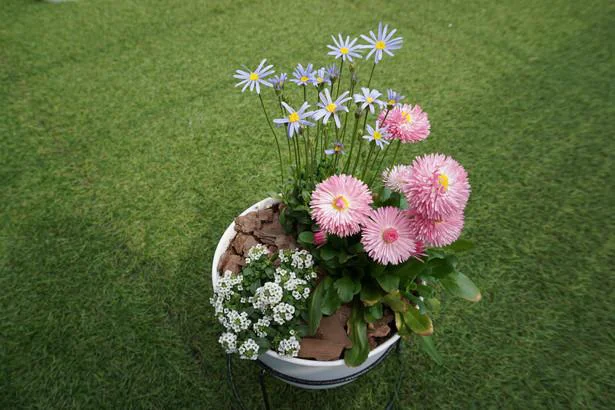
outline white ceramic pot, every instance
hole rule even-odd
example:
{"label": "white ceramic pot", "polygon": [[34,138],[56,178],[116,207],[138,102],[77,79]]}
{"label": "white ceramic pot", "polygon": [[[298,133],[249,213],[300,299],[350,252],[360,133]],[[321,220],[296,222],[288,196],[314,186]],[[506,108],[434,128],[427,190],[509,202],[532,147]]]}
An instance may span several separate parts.
{"label": "white ceramic pot", "polygon": [[[343,360],[325,361],[308,360],[296,358],[289,358],[282,356],[271,350],[267,351],[259,356],[259,362],[275,376],[289,383],[300,387],[312,389],[324,389],[336,387],[349,383],[368,371],[381,361],[395,346],[400,337],[396,334],[370,352],[366,361],[358,367],[348,367]],[[215,251],[212,268],[212,282],[215,287],[219,276],[218,267],[220,259],[235,237],[234,222],[232,222],[225,231],[220,240]],[[253,205],[241,213],[241,215],[270,207],[278,201],[268,198]]]}

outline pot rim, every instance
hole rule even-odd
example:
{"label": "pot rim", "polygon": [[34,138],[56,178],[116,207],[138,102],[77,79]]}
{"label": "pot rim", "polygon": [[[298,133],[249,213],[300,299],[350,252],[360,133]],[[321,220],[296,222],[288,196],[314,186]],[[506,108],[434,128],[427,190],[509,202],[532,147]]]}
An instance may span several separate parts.
{"label": "pot rim", "polygon": [[[217,267],[220,259],[230,244],[236,233],[234,229],[235,224],[233,220],[226,229],[218,242],[214,255],[212,266],[212,285],[215,286],[219,275]],[[345,361],[342,359],[331,361],[324,361],[295,358],[291,358],[283,356],[268,348],[266,352],[260,355],[266,355],[279,360],[298,365],[312,367],[329,367],[346,366]],[[242,212],[239,216],[247,215],[245,214],[261,209],[265,209],[281,201],[271,198],[265,198],[251,206]],[[368,358],[381,354],[393,344],[398,341],[400,337],[396,332],[387,340],[368,353]]]}

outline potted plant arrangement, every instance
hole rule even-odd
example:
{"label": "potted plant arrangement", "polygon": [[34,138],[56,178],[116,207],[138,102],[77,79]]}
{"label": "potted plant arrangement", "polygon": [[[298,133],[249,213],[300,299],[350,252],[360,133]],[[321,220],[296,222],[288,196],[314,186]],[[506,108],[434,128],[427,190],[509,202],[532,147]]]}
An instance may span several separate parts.
{"label": "potted plant arrangement", "polygon": [[[214,294],[210,301],[223,328],[219,341],[226,351],[246,359],[256,359],[304,387],[331,387],[347,383],[373,365],[401,338],[416,340],[433,359],[440,360],[431,338],[433,331],[432,317],[438,312],[441,290],[474,302],[482,297],[477,287],[459,269],[456,254],[472,247],[470,241],[459,239],[464,223],[464,210],[471,190],[466,171],[455,159],[442,154],[428,154],[397,164],[400,145],[420,142],[431,134],[428,115],[416,104],[404,104],[402,94],[388,88],[386,95],[371,86],[383,61],[392,57],[404,40],[380,22],[377,31],[355,38],[339,34],[327,48],[339,63],[317,69],[311,64],[298,64],[291,76],[285,73],[274,75],[273,66],[262,60],[258,66],[235,72],[242,91],[255,92],[272,136],[280,168],[281,183],[278,193],[248,208],[227,228],[216,249],[212,270]],[[314,386],[306,381],[322,381]],[[261,97],[266,90],[270,99]]]}

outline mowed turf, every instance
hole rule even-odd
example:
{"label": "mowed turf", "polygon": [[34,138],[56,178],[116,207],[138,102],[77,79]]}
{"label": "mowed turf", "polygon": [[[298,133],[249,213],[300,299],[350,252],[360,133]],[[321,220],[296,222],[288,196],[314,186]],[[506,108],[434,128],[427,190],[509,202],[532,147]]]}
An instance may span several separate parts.
{"label": "mowed turf", "polygon": [[[615,232],[613,220],[614,78],[615,7],[609,1],[469,1],[273,2],[84,0],[56,5],[28,0],[4,0],[0,9],[0,180],[2,186],[0,300],[0,408],[231,408],[230,393],[225,380],[225,355],[217,344],[218,328],[209,306],[211,261],[217,240],[234,215],[274,190],[278,180],[276,155],[255,95],[234,89],[233,71],[242,64],[255,65],[265,56],[282,72],[307,61],[324,66],[331,33],[365,33],[382,20],[398,28],[405,46],[377,67],[373,85],[378,89],[395,88],[428,111],[433,133],[425,143],[404,147],[400,157],[406,163],[419,153],[442,152],[453,156],[468,169],[472,186],[464,236],[478,245],[459,262],[483,291],[483,300],[475,305],[445,296],[442,313],[435,321],[435,339],[446,363],[439,367],[411,345],[403,351],[404,379],[397,404],[403,408],[607,408],[615,402],[615,318],[614,299]],[[272,406],[283,409],[383,409],[398,371],[394,358],[351,385],[324,392],[303,391],[269,379]],[[244,362],[237,365],[238,387],[252,408],[260,406],[256,365]]]}

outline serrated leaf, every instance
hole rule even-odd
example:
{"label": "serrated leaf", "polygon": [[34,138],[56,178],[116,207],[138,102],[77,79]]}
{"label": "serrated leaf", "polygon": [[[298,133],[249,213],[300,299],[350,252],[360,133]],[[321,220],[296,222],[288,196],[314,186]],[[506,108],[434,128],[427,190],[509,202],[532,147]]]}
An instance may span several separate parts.
{"label": "serrated leaf", "polygon": [[338,279],[334,282],[334,286],[337,291],[339,297],[343,303],[350,302],[355,294],[359,293],[361,289],[361,285],[358,281],[354,281],[350,276],[345,276]]}
{"label": "serrated leaf", "polygon": [[322,301],[324,290],[324,281],[321,281],[312,293],[310,300],[309,311],[309,334],[314,335],[320,323],[322,317],[322,313],[321,309],[322,305]]}
{"label": "serrated leaf", "polygon": [[459,272],[454,272],[440,279],[440,282],[447,291],[454,295],[473,302],[477,302],[481,300],[482,296],[480,291],[476,285],[465,275]]}
{"label": "serrated leaf", "polygon": [[348,327],[350,331],[349,337],[352,342],[352,347],[345,352],[344,359],[347,366],[352,367],[360,366],[367,358],[369,353],[369,346],[367,334],[367,326],[363,318],[363,313],[360,304],[355,303],[353,307],[351,315],[348,322]]}
{"label": "serrated leaf", "polygon": [[437,350],[433,341],[432,336],[420,336],[417,338],[418,344],[422,350],[426,352],[437,364],[442,365],[443,360],[440,354]]}

